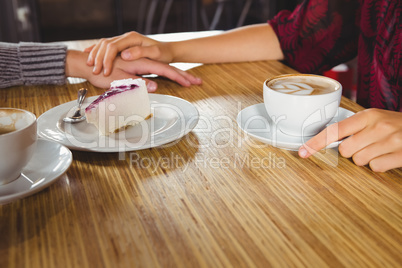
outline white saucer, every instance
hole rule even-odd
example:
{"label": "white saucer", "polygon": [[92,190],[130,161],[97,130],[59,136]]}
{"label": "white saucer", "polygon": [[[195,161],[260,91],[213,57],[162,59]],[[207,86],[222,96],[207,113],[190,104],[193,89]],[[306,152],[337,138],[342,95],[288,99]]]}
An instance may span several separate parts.
{"label": "white saucer", "polygon": [[[287,135],[279,130],[277,130],[267,113],[264,104],[260,103],[255,105],[250,106],[240,111],[237,117],[237,122],[240,128],[247,134],[260,141],[271,145],[278,148],[290,150],[296,150],[308,140],[313,137],[300,137]],[[347,118],[353,115],[355,113],[340,107],[337,115],[327,124],[329,125]],[[332,148],[339,145],[340,141],[329,144],[326,148]]]}
{"label": "white saucer", "polygon": [[[139,150],[159,146],[179,139],[188,133],[196,126],[199,119],[199,115],[198,111],[194,105],[187,101],[173,96],[157,94],[149,94],[151,107],[153,116],[137,125],[109,136],[100,136],[95,126],[84,121],[79,123],[73,124],[64,123],[62,119],[72,109],[76,106],[76,101],[68,102],[53,108],[41,115],[38,119],[38,135],[43,138],[55,141],[62,144],[71,149],[83,151],[106,152],[119,152]],[[83,105],[84,109],[99,96],[94,96],[87,99]]]}
{"label": "white saucer", "polygon": [[70,166],[72,162],[72,153],[68,148],[55,142],[39,139],[37,145],[34,155],[22,172],[19,178],[7,184],[0,186],[0,204],[8,203],[18,199],[26,197],[35,193],[47,187],[58,179]]}

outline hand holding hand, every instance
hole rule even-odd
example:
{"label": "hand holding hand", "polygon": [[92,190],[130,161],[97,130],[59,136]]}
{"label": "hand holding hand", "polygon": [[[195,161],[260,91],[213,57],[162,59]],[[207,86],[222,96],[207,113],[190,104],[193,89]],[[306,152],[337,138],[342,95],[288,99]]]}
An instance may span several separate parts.
{"label": "hand holding hand", "polygon": [[[81,77],[87,79],[92,84],[98,87],[105,88],[109,88],[112,81],[121,79],[132,78],[138,78],[146,74],[155,74],[166,77],[184,86],[198,85],[202,83],[202,80],[184,71],[178,69],[167,64],[143,58],[135,61],[124,61],[119,57],[114,60],[114,67],[108,77],[101,74],[94,74],[91,70],[85,63],[88,57],[88,53],[72,50],[67,51],[66,72],[67,76]],[[153,81],[142,78],[147,81],[148,92],[154,92],[157,88],[157,84]]]}
{"label": "hand holding hand", "polygon": [[383,172],[395,168],[402,167],[402,113],[376,109],[367,109],[356,114],[340,122],[331,125],[304,144],[299,150],[299,155],[305,159],[333,142],[346,138],[339,146],[339,151],[342,156],[348,158],[352,157],[356,165],[361,166],[369,164],[372,170],[378,172]]}
{"label": "hand holding hand", "polygon": [[87,62],[88,66],[94,66],[93,71],[94,74],[99,74],[103,67],[103,74],[106,76],[110,75],[113,65],[114,60],[121,51],[121,57],[125,60],[134,60],[142,58],[148,58],[168,63],[172,61],[172,56],[168,49],[168,45],[157,41],[142,35],[136,32],[129,32],[122,35],[110,38],[103,38],[96,44],[85,49],[84,52],[90,53]]}

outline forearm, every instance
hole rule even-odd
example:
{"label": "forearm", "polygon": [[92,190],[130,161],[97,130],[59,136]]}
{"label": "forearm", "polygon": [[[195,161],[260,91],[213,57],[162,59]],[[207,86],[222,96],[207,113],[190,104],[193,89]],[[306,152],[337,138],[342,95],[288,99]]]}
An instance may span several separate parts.
{"label": "forearm", "polygon": [[279,60],[284,59],[277,36],[269,24],[259,24],[257,25],[247,26],[228,31],[222,34],[214,36],[177,42],[165,43],[171,51],[173,56],[173,62],[189,62],[212,63],[251,61],[264,60]]}
{"label": "forearm", "polygon": [[61,45],[51,44],[25,43],[16,44],[6,43],[0,43],[0,87],[7,87],[19,85],[52,84],[63,84],[65,81],[65,75],[64,71],[66,51],[66,47]]}
{"label": "forearm", "polygon": [[12,86],[21,85],[24,83],[22,77],[18,53],[18,44],[4,43],[0,43],[0,88],[4,88]]}

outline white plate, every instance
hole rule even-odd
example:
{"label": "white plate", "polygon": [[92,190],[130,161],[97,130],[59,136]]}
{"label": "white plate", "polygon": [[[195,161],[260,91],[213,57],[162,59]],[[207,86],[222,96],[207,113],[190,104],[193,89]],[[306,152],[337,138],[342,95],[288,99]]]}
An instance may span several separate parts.
{"label": "white plate", "polygon": [[[240,128],[249,135],[258,140],[278,148],[290,150],[298,150],[301,145],[312,137],[300,137],[287,135],[279,130],[277,130],[267,113],[264,104],[260,103],[255,105],[250,106],[240,111],[237,117],[237,122]],[[347,118],[353,115],[355,113],[340,107],[337,115],[327,124],[329,125]],[[337,141],[327,146],[326,148],[332,148],[337,146],[341,142]]]}
{"label": "white plate", "polygon": [[22,171],[22,173],[19,178],[7,184],[0,186],[0,204],[8,203],[13,201],[33,194],[47,187],[62,175],[70,166],[72,162],[72,154],[70,150],[64,146],[57,143],[45,140],[39,139],[33,156],[26,166]]}
{"label": "white plate", "polygon": [[[92,124],[90,124],[85,121],[79,123],[71,124],[66,123],[62,120],[70,110],[74,109],[76,105],[76,101],[68,102],[53,108],[41,115],[38,119],[38,135],[43,138],[55,141],[60,143],[71,149],[83,151],[106,152],[119,152],[139,150],[159,146],[179,139],[188,133],[196,126],[199,119],[199,113],[195,106],[189,102],[173,96],[157,94],[149,94],[151,109],[153,116],[137,125],[109,136],[99,135],[97,128]],[[99,96],[95,96],[87,99],[83,105],[84,109]]]}

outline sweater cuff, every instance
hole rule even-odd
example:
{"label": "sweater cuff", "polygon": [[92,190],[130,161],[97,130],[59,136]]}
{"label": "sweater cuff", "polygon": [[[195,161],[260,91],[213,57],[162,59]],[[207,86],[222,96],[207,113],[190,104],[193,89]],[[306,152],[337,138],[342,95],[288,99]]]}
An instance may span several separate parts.
{"label": "sweater cuff", "polygon": [[21,71],[21,77],[25,85],[55,84],[58,85],[65,84],[66,79],[65,74],[65,64],[67,47],[62,45],[54,44],[47,44],[27,43],[20,43],[18,53]]}

